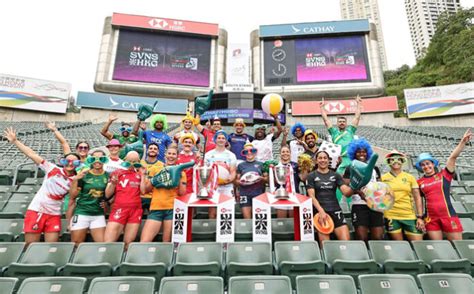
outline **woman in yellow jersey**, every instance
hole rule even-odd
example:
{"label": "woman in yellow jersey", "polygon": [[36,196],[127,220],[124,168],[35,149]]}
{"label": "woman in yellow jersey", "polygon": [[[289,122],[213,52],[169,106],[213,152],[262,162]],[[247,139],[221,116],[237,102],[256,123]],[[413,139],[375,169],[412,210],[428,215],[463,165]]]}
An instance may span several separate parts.
{"label": "woman in yellow jersey", "polygon": [[403,240],[404,234],[408,240],[422,240],[425,229],[425,225],[423,219],[423,211],[419,188],[415,177],[410,174],[403,171],[402,168],[403,164],[407,162],[406,156],[400,152],[393,150],[386,157],[386,162],[390,167],[390,171],[382,176],[382,181],[390,186],[394,194],[395,201],[393,207],[389,210],[385,211],[384,215],[387,232],[393,240]]}

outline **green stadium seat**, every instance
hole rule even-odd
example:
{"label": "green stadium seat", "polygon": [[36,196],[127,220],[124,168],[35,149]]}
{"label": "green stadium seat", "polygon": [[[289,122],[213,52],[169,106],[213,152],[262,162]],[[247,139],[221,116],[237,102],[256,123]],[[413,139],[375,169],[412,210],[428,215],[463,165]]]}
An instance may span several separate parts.
{"label": "green stadium seat", "polygon": [[15,193],[32,194],[34,194],[38,191],[39,187],[31,185],[22,185],[24,184],[20,185]]}
{"label": "green stadium seat", "polygon": [[216,243],[196,242],[198,243],[181,243],[177,249],[176,262],[173,268],[173,275],[178,276],[194,275],[197,276],[220,276],[222,271],[223,257],[223,253],[222,244]]}
{"label": "green stadium seat", "polygon": [[67,263],[62,270],[62,275],[67,276],[75,276],[86,277],[90,281],[92,278],[111,275],[115,268],[120,264],[125,243],[117,242],[115,243],[81,243],[78,247],[71,263]]}
{"label": "green stadium seat", "polygon": [[151,276],[155,278],[155,287],[157,290],[161,280],[166,274],[168,272],[172,262],[174,245],[171,243],[130,243],[123,262],[119,266],[117,270],[118,275],[123,276]]}
{"label": "green stadium seat", "polygon": [[34,277],[32,278],[28,278],[23,281],[17,293],[18,294],[35,294],[40,293],[63,294],[81,294],[84,292],[86,284],[86,278],[76,277]]}
{"label": "green stadium seat", "polygon": [[38,186],[42,184],[43,179],[37,178],[26,178],[22,185],[27,185]]}
{"label": "green stadium seat", "polygon": [[298,276],[296,279],[296,293],[301,294],[357,294],[357,290],[356,286],[352,277],[348,275],[307,275],[303,276]]}
{"label": "green stadium seat", "polygon": [[289,278],[285,276],[242,276],[238,277],[232,277],[229,279],[228,294],[292,294],[291,282]]}
{"label": "green stadium seat", "polygon": [[469,260],[471,264],[471,275],[474,276],[474,240],[455,240],[453,241],[452,241],[454,246],[460,257]]}
{"label": "green stadium seat", "polygon": [[192,223],[192,241],[195,242],[214,242],[216,239],[216,220],[214,219],[194,219]]}
{"label": "green stadium seat", "polygon": [[13,294],[17,286],[19,280],[16,278],[0,278],[0,294]]}
{"label": "green stadium seat", "polygon": [[253,237],[252,224],[252,219],[235,219],[235,236],[234,238],[236,242],[251,242]]}
{"label": "green stadium seat", "polygon": [[130,276],[128,277],[99,277],[92,280],[88,293],[89,294],[123,294],[127,293],[136,294],[154,294],[154,289],[155,279],[152,277],[144,277]]}
{"label": "green stadium seat", "polygon": [[10,264],[18,261],[23,251],[25,244],[21,242],[1,242],[0,245],[0,263],[1,275],[3,276],[4,271],[5,271]]}
{"label": "green stadium seat", "polygon": [[460,218],[465,217],[471,217],[471,213],[467,211],[465,207],[462,203],[458,202],[452,202],[452,205],[457,214]]}
{"label": "green stadium seat", "polygon": [[[14,192],[15,188],[16,187],[9,185],[0,185],[0,193],[9,193]],[[0,172],[1,174],[1,170]]]}
{"label": "green stadium seat", "polygon": [[415,293],[419,292],[417,284],[413,276],[409,275],[401,274],[373,274],[371,275],[359,275],[359,281],[360,287],[362,294],[369,294],[373,293],[382,294]]}
{"label": "green stadium seat", "polygon": [[272,252],[271,244],[267,243],[249,242],[240,242],[238,243],[229,243],[228,246],[226,258],[226,277],[254,275],[273,275]]}
{"label": "green stadium seat", "polygon": [[277,242],[274,244],[275,252],[275,261],[280,274],[290,277],[292,283],[292,287],[296,288],[296,277],[300,275],[305,275],[324,274],[326,265],[322,260],[318,243],[314,241],[288,241],[284,242]]}
{"label": "green stadium seat", "polygon": [[34,198],[35,194],[31,193],[20,193],[16,192],[12,194],[9,200],[9,201],[14,202],[32,202],[30,201]]}
{"label": "green stadium seat", "polygon": [[188,276],[183,277],[166,277],[161,280],[159,294],[214,294],[224,294],[224,283],[222,277],[214,277]]}
{"label": "green stadium seat", "polygon": [[0,219],[0,242],[10,242],[15,241],[18,236],[22,233],[23,225],[23,220],[19,219]]}
{"label": "green stadium seat", "polygon": [[437,274],[424,274],[418,275],[422,289],[425,294],[470,294],[474,293],[474,285],[473,280],[471,276],[467,274],[451,273],[441,273]]}
{"label": "green stadium seat", "polygon": [[474,220],[473,220],[470,218],[460,218],[461,223],[463,227],[463,239],[474,240]]}
{"label": "green stadium seat", "polygon": [[7,185],[12,185],[13,179],[13,172],[10,170],[3,170],[1,171],[0,172],[0,185],[9,186]]}
{"label": "green stadium seat", "polygon": [[0,219],[8,219],[15,218],[20,219],[24,218],[24,216],[28,207],[30,201],[26,202],[23,201],[19,202],[9,201],[4,207],[2,211],[1,213],[0,211]]}
{"label": "green stadium seat", "polygon": [[272,219],[271,224],[272,222],[272,238],[273,242],[282,241],[289,241],[294,240],[294,222],[293,218],[282,218],[280,219]]}
{"label": "green stadium seat", "polygon": [[412,245],[418,257],[427,265],[431,272],[438,273],[470,273],[471,269],[470,270],[471,265],[468,259],[461,259],[449,241],[445,240],[436,241],[430,240],[425,240],[423,241],[412,241]]}
{"label": "green stadium seat", "polygon": [[417,259],[410,245],[407,241],[374,241],[372,240],[368,242],[369,244],[369,248],[375,261],[382,266],[385,273],[394,274],[409,274],[415,276],[418,274],[425,273],[426,269],[425,265],[422,261]]}
{"label": "green stadium seat", "polygon": [[336,274],[351,275],[355,280],[359,274],[374,274],[379,272],[379,268],[375,260],[370,258],[365,244],[363,241],[323,241],[323,250],[324,258],[328,264],[331,271]]}
{"label": "green stadium seat", "polygon": [[29,277],[36,277],[55,276],[58,269],[68,263],[74,250],[74,243],[38,243],[40,242],[30,244],[18,263],[15,262],[10,265],[4,275],[10,277],[15,277],[22,280]]}

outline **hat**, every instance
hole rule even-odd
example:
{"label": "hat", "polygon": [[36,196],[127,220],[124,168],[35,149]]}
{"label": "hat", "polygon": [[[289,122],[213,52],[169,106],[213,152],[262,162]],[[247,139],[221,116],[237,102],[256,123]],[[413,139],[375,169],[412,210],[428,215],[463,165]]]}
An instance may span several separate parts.
{"label": "hat", "polygon": [[236,118],[234,124],[233,123],[234,128],[237,124],[242,124],[245,129],[246,125],[243,119],[241,118]]}
{"label": "hat", "polygon": [[120,140],[115,139],[111,139],[113,140],[110,140],[106,146],[108,148],[114,146],[124,147],[123,146],[119,141]]}
{"label": "hat", "polygon": [[215,116],[213,116],[215,117],[211,120],[213,124],[214,121],[221,121],[221,120],[217,115]]}
{"label": "hat", "polygon": [[183,122],[187,120],[191,120],[190,121],[194,122],[194,118],[189,111],[188,113],[187,111],[186,116],[182,119],[182,123]]}
{"label": "hat", "polygon": [[322,226],[319,222],[320,214],[318,213],[314,216],[313,220],[313,224],[317,231],[323,234],[325,234],[327,235],[332,233],[334,229],[334,223],[332,219],[329,215],[323,225]]}
{"label": "hat", "polygon": [[385,157],[386,159],[394,156],[406,157],[406,155],[402,153],[395,149],[394,149],[388,153]]}
{"label": "hat", "polygon": [[223,130],[219,130],[214,134],[213,139],[213,141],[216,142],[217,136],[221,134],[225,136],[227,142],[228,140],[228,134]]}
{"label": "hat", "polygon": [[421,153],[417,158],[415,165],[418,171],[422,172],[421,163],[422,162],[426,160],[427,160],[431,161],[434,165],[436,168],[439,164],[439,161],[434,158],[430,153]]}
{"label": "hat", "polygon": [[313,135],[315,138],[316,141],[318,138],[318,136],[313,130],[309,129],[304,132],[304,136],[303,138],[306,142],[306,137],[309,135]]}
{"label": "hat", "polygon": [[196,139],[194,135],[192,134],[194,133],[186,133],[182,135],[181,135],[179,139],[179,142],[182,144],[185,139],[191,139],[193,142],[193,144],[196,144]]}

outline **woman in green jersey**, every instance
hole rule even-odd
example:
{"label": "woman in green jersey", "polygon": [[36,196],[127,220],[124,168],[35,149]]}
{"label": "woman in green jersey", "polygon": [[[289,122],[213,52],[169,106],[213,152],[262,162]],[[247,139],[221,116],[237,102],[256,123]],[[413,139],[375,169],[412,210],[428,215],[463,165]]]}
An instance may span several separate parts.
{"label": "woman in green jersey", "polygon": [[66,215],[71,233],[71,240],[77,244],[85,241],[89,229],[92,237],[95,242],[103,242],[106,223],[103,206],[101,204],[108,181],[108,175],[103,168],[104,164],[108,162],[108,159],[103,151],[98,150],[93,152],[86,160],[91,169],[84,169],[79,172],[72,182],[70,190],[70,196],[68,209]]}

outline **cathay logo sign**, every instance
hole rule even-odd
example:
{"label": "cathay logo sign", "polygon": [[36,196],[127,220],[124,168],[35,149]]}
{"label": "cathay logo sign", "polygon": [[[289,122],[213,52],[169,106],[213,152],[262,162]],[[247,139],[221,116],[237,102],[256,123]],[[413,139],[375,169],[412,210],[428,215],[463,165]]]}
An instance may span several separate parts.
{"label": "cathay logo sign", "polygon": [[330,33],[335,32],[335,26],[312,26],[298,27],[294,25],[291,26],[291,27],[294,33],[317,34],[315,33]]}

